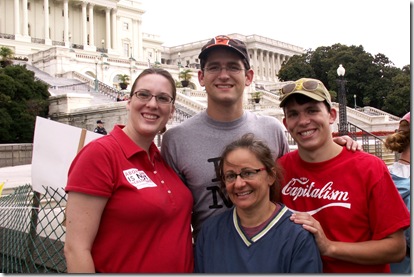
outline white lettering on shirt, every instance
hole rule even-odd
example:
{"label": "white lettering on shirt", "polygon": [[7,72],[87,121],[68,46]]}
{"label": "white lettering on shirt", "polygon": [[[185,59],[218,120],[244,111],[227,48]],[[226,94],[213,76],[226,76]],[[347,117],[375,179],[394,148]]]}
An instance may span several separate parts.
{"label": "white lettering on shirt", "polygon": [[141,189],[149,187],[155,187],[157,186],[147,175],[144,171],[141,171],[135,168],[131,168],[133,169],[124,170],[123,172],[126,179],[130,184],[134,186],[138,189]]}
{"label": "white lettering on shirt", "polygon": [[291,197],[294,202],[300,197],[309,198],[322,199],[336,201],[342,201],[340,202],[334,202],[323,206],[312,211],[308,211],[308,213],[313,214],[325,208],[333,206],[339,206],[344,207],[350,209],[351,205],[352,204],[343,202],[348,202],[349,198],[348,192],[333,189],[333,182],[329,182],[325,184],[322,188],[315,188],[315,182],[311,182],[308,178],[293,178],[282,188],[282,194]]}

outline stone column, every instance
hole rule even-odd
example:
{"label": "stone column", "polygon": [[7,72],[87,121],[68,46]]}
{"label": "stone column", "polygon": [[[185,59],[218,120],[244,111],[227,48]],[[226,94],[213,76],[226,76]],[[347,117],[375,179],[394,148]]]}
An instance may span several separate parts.
{"label": "stone column", "polygon": [[263,71],[264,66],[263,59],[263,50],[258,50],[260,51],[259,60],[260,58],[259,64],[260,72],[259,76],[260,74],[260,80],[264,80],[264,71],[263,73],[264,69]]}
{"label": "stone column", "polygon": [[118,49],[117,30],[117,9],[112,9],[112,28],[112,49],[116,50]]}
{"label": "stone column", "polygon": [[279,71],[281,66],[280,55],[282,55],[278,53],[276,59],[276,69],[278,73]]}
{"label": "stone column", "polygon": [[28,36],[28,15],[27,4],[27,0],[23,0],[22,2],[23,18],[23,36]]}
{"label": "stone column", "polygon": [[255,74],[255,77],[257,77],[258,66],[257,53],[257,49],[255,49],[257,48],[253,49],[253,62]]}
{"label": "stone column", "polygon": [[89,45],[91,46],[95,46],[94,26],[94,13],[93,8],[94,10],[94,4],[89,3],[89,13],[88,11],[89,19]]}
{"label": "stone column", "polygon": [[270,52],[268,51],[266,51],[266,55],[265,72],[266,80],[270,81],[271,80],[270,67]]}
{"label": "stone column", "polygon": [[106,49],[110,49],[111,47],[111,32],[110,15],[110,11],[111,9],[107,7],[105,12],[106,25],[105,23],[106,31],[106,35],[105,42],[106,46],[105,47]]}
{"label": "stone column", "polygon": [[68,8],[68,0],[64,0],[63,4],[64,16],[64,35],[65,45],[69,47],[70,47],[69,32],[69,27]]}
{"label": "stone column", "polygon": [[86,8],[87,4],[86,2],[82,2],[82,34],[83,46],[86,46],[88,44],[87,41],[87,17]]}
{"label": "stone column", "polygon": [[50,38],[49,31],[50,24],[49,23],[49,0],[44,0],[44,34],[45,44],[48,45],[52,45],[52,42]]}
{"label": "stone column", "polygon": [[18,36],[19,35],[21,34],[20,27],[20,12],[19,14],[20,9],[19,0],[14,0],[14,20],[15,18],[14,25],[14,34]]}

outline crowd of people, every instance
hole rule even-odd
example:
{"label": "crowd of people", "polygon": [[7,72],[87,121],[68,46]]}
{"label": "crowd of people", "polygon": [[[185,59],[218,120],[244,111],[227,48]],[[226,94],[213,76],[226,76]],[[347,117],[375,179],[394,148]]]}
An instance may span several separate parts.
{"label": "crowd of people", "polygon": [[[298,150],[290,152],[282,123],[273,117],[258,115],[243,109],[243,91],[253,81],[254,73],[250,66],[247,48],[242,41],[225,36],[217,36],[203,46],[199,55],[201,67],[197,78],[207,94],[207,109],[166,132],[166,124],[173,114],[176,95],[175,83],[169,72],[159,68],[147,68],[135,80],[127,103],[128,119],[126,125],[116,125],[109,134],[87,144],[74,159],[68,173],[65,256],[69,273],[79,272],[126,273],[214,273],[363,272],[390,272],[389,264],[402,261],[407,253],[404,232],[410,225],[409,212],[397,190],[389,171],[381,160],[361,151],[361,146],[347,136],[333,138],[329,127],[336,119],[336,110],[332,107],[329,93],[320,80],[304,78],[283,87],[281,103],[284,113],[283,123],[298,145]],[[152,141],[158,133],[164,133],[160,152]]]}

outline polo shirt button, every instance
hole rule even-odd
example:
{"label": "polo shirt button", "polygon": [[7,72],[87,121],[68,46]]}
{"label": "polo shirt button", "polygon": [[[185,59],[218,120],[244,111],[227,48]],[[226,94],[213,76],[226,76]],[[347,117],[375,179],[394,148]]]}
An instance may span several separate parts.
{"label": "polo shirt button", "polygon": [[157,171],[154,171],[154,174],[157,174]]}
{"label": "polo shirt button", "polygon": [[161,180],[161,183],[164,184],[164,182],[165,181]]}
{"label": "polo shirt button", "polygon": [[171,191],[170,190],[166,191],[170,194],[171,194]]}

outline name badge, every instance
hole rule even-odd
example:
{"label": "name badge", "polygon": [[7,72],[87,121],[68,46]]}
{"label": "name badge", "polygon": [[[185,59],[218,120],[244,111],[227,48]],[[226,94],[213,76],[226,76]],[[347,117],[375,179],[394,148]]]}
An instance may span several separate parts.
{"label": "name badge", "polygon": [[141,189],[151,187],[155,187],[157,186],[147,175],[144,171],[141,171],[135,168],[131,168],[133,169],[124,170],[123,172],[126,179],[130,184],[134,186],[138,189]]}

